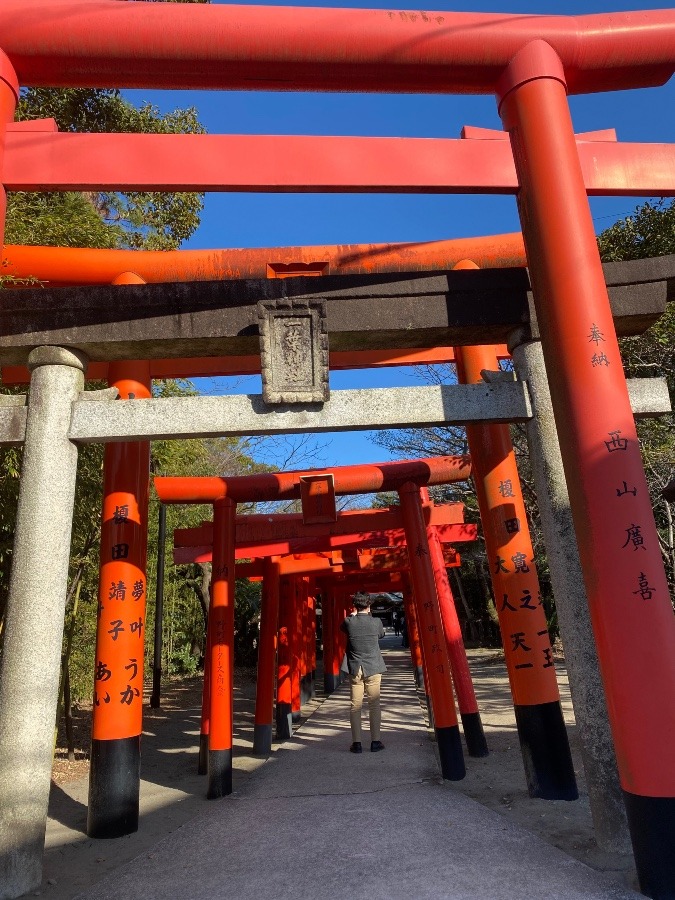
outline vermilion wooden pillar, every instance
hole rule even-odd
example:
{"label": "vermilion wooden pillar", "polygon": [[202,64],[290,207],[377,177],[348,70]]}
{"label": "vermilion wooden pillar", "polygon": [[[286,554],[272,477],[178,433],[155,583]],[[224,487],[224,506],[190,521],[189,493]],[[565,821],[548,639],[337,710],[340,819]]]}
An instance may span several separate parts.
{"label": "vermilion wooden pillar", "polygon": [[232,793],[233,690],[234,660],[235,537],[236,503],[228,498],[214,502],[212,587],[210,669],[210,718],[207,799],[214,799]]}
{"label": "vermilion wooden pillar", "polygon": [[514,56],[499,85],[500,113],[510,135],[520,188],[518,200],[539,327],[584,577],[641,889],[652,898],[675,898],[675,688],[675,622],[635,428],[566,97],[565,75],[558,56],[546,42],[534,41]]}
{"label": "vermilion wooden pillar", "polygon": [[429,546],[443,625],[462,724],[469,755],[473,757],[484,757],[489,753],[476,698],[453,596],[448,579],[441,546],[436,529],[432,527],[429,531]]}
{"label": "vermilion wooden pillar", "polygon": [[276,734],[278,739],[284,740],[292,736],[292,698],[291,677],[292,651],[290,634],[293,625],[294,607],[292,596],[293,586],[289,576],[281,576],[280,582],[279,619],[277,663],[276,724]]}
{"label": "vermilion wooden pillar", "polygon": [[308,578],[303,577],[298,580],[299,584],[299,598],[302,605],[301,609],[302,617],[301,648],[302,646],[300,676],[301,706],[305,704],[310,698],[311,694],[311,678],[309,654],[310,654],[309,635],[310,620],[309,609],[309,587]]}
{"label": "vermilion wooden pillar", "polygon": [[324,693],[328,696],[336,690],[339,685],[339,663],[336,650],[337,638],[335,627],[335,611],[336,601],[334,587],[326,580],[321,582],[322,613],[321,620],[323,649]]}
{"label": "vermilion wooden pillar", "polygon": [[427,687],[430,694],[434,723],[443,779],[460,780],[466,775],[461,741],[453,697],[451,673],[427,542],[426,529],[418,485],[408,482],[398,489],[403,517],[421,639],[428,678]]}
{"label": "vermilion wooden pillar", "polygon": [[232,715],[234,695],[234,587],[235,583],[234,562],[236,502],[226,498],[213,503],[213,572],[211,581],[210,646],[209,730],[208,790],[206,795],[209,801],[232,793]]}
{"label": "vermilion wooden pillar", "polygon": [[334,650],[335,652],[334,663],[338,673],[338,684],[342,683],[346,677],[345,673],[341,669],[342,661],[346,652],[347,636],[340,628],[348,610],[348,604],[352,604],[348,594],[343,588],[336,588],[334,595],[335,602],[334,609]]}
{"label": "vermilion wooden pillar", "polygon": [[308,699],[313,699],[315,696],[316,666],[316,611],[317,593],[315,583],[313,579],[308,579],[308,679],[309,695]]}
{"label": "vermilion wooden pillar", "polygon": [[[442,548],[435,526],[427,526],[427,536],[432,566],[443,627],[452,672],[452,676],[469,756],[481,758],[488,755],[488,749],[479,712],[454,600],[448,579]],[[421,488],[420,495],[423,503],[430,501],[427,488]]]}
{"label": "vermilion wooden pillar", "polygon": [[292,628],[289,635],[291,648],[291,690],[292,722],[298,722],[301,717],[302,695],[301,691],[302,663],[304,648],[303,619],[303,605],[301,597],[301,578],[297,576],[291,577],[293,610],[292,619]]}
{"label": "vermilion wooden pillar", "polygon": [[[148,442],[121,442],[105,446],[104,476],[95,668],[94,696],[87,835],[97,838],[119,837],[137,830],[140,786],[140,737],[142,729],[143,669],[146,614],[146,564],[150,446]],[[109,364],[109,385],[117,388],[122,400],[150,398],[151,394],[150,366],[147,362],[128,361]]]}
{"label": "vermilion wooden pillar", "polygon": [[204,664],[202,694],[201,720],[198,763],[197,774],[206,775],[208,770],[209,728],[210,704],[210,669],[211,647],[211,628],[212,584],[209,584],[209,609],[206,634],[204,658]]}
{"label": "vermilion wooden pillar", "polygon": [[434,729],[434,717],[429,686],[430,680],[424,654],[424,647],[420,635],[420,631],[419,618],[417,614],[417,603],[413,583],[409,573],[406,575],[409,585],[408,593],[413,631],[416,637],[419,654],[421,678],[417,686],[424,690],[427,710],[429,721],[429,727]]}
{"label": "vermilion wooden pillar", "polygon": [[258,649],[257,681],[253,749],[254,753],[267,755],[271,752],[272,740],[272,726],[274,707],[274,690],[276,667],[276,644],[279,615],[279,569],[278,558],[264,558],[263,565],[263,580],[261,606],[260,637]]}
{"label": "vermilion wooden pillar", "polygon": [[[574,770],[561,705],[551,645],[516,462],[508,425],[469,425],[466,429],[483,529],[513,700],[517,726],[529,794],[535,798],[572,800],[578,797]],[[455,353],[459,383],[481,383],[481,370],[498,369],[498,361],[493,347],[457,347]]]}
{"label": "vermilion wooden pillar", "polygon": [[404,600],[405,622],[408,641],[415,678],[416,683],[418,687],[426,690],[424,672],[423,662],[415,605],[412,595],[412,589],[409,576],[405,573],[404,577],[403,600]]}
{"label": "vermilion wooden pillar", "polygon": [[[19,86],[15,71],[8,57],[0,49],[0,166],[3,160],[4,152],[6,126],[13,121],[15,110],[19,95]],[[3,246],[6,211],[6,191],[0,182],[0,250]]]}

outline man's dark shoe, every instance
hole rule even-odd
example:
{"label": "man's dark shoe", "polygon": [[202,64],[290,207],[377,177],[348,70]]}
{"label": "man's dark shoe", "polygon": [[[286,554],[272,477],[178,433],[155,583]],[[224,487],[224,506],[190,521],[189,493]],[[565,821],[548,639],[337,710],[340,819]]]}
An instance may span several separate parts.
{"label": "man's dark shoe", "polygon": [[371,741],[371,752],[376,752],[384,750],[385,748],[384,744],[380,741]]}
{"label": "man's dark shoe", "polygon": [[362,753],[362,746],[361,742],[353,742],[350,747],[350,752],[359,754]]}

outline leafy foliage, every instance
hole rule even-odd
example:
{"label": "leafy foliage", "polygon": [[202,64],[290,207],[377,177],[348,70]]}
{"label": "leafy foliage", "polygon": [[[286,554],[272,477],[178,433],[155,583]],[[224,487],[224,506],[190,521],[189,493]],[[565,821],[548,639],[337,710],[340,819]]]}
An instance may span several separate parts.
{"label": "leafy foliage", "polygon": [[675,203],[662,200],[653,204],[648,202],[636,209],[633,214],[617,222],[598,237],[598,244],[601,256],[604,262],[658,257],[675,253]]}
{"label": "leafy foliage", "polygon": [[[203,204],[203,193],[127,192],[104,191],[99,193],[13,193],[8,198],[6,242],[36,245],[166,250],[175,249],[197,229]],[[54,118],[62,132],[174,134],[205,133],[194,108],[178,109],[162,115],[153,104],[145,104],[138,108],[124,99],[117,89],[67,89],[33,88],[22,91],[16,119]]]}

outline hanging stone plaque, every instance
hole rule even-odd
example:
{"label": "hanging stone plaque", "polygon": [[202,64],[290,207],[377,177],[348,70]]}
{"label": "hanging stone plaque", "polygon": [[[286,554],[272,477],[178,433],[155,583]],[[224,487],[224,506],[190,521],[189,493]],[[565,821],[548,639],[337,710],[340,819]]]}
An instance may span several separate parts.
{"label": "hanging stone plaque", "polygon": [[326,402],[329,398],[328,365],[328,340],[325,302],[321,300],[296,300],[284,298],[258,302],[263,399],[266,403],[275,404],[297,403],[302,404]]}

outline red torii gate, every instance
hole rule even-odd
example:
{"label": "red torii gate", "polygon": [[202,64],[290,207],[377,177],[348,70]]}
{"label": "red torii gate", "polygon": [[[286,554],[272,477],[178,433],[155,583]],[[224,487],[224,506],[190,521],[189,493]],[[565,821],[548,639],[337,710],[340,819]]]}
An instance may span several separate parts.
{"label": "red torii gate", "polygon": [[[672,763],[675,713],[666,701],[675,689],[675,635],[665,576],[586,197],[586,188],[564,94],[664,84],[675,68],[675,13],[669,10],[573,17],[549,17],[355,10],[309,10],[226,7],[163,8],[163,4],[120,4],[105,0],[50,0],[45,4],[53,15],[36,18],[34,9],[17,0],[6,0],[0,13],[3,54],[0,65],[0,128],[12,118],[19,78],[23,84],[298,89],[495,93],[514,152],[524,235],[575,521],[641,884],[645,891],[665,897],[675,883],[675,863],[663,844],[675,831],[675,767]],[[640,560],[619,554],[628,523],[638,523],[644,542]],[[588,349],[591,341],[601,341],[609,365],[599,372]],[[53,29],[54,16],[67,16],[69,29]],[[616,495],[616,484],[631,484],[629,495]],[[0,201],[0,225],[4,215],[4,192]],[[592,416],[588,410],[588,397],[596,401]],[[4,646],[12,645],[13,625]],[[630,644],[633,654],[620,654]]]}
{"label": "red torii gate", "polygon": [[[212,585],[212,628],[213,640],[210,656],[213,672],[221,672],[225,685],[217,698],[212,695],[210,722],[216,714],[220,724],[215,734],[210,731],[209,768],[209,797],[231,792],[231,707],[218,708],[228,697],[228,669],[223,661],[226,656],[230,666],[232,645],[236,502],[300,498],[302,478],[316,474],[316,469],[305,472],[266,473],[228,478],[155,478],[155,485],[160,501],[167,503],[212,503],[214,511],[214,546]],[[331,471],[335,494],[370,493],[385,490],[398,490],[401,498],[408,547],[426,544],[425,522],[419,492],[419,485],[445,483],[466,479],[470,470],[468,459],[461,457],[440,457],[425,460],[396,462],[337,468]],[[453,702],[449,659],[444,643],[434,641],[433,634],[441,635],[443,627],[437,604],[433,603],[419,611],[429,629],[423,632],[433,710],[444,777],[457,779],[465,775],[458,725]],[[436,596],[429,556],[411,554],[410,560],[415,582],[419,584],[418,595]]]}
{"label": "red torii gate", "polygon": [[[448,587],[437,592],[437,580],[445,567],[437,559],[433,564],[433,541],[429,544],[418,482],[433,483],[442,477],[449,458],[441,458],[442,462],[431,460],[338,468],[331,473],[336,493],[359,493],[382,489],[382,484],[399,492],[407,546],[416,549],[407,555],[418,601],[417,612],[424,623],[422,634],[431,705],[445,756],[443,768],[444,777],[463,777],[463,764],[458,764],[455,738],[456,718],[447,723],[448,687],[450,683],[448,665],[453,661],[460,694],[470,680],[467,667],[458,656],[461,637],[451,597]],[[157,478],[155,484],[160,499],[165,502],[210,502],[214,504],[214,571],[224,567],[229,571],[234,564],[234,542],[232,548],[232,563],[227,563],[218,558],[216,511],[220,502],[238,500],[267,500],[300,495],[300,484],[305,473],[278,473],[228,478]],[[558,745],[566,740],[559,728],[549,729],[543,721],[537,729],[544,738],[539,748],[530,740],[526,744],[541,795],[567,797],[577,792],[570,760],[567,766],[561,764],[562,753]],[[329,571],[334,560],[324,557],[308,561],[302,560],[288,561],[297,570],[304,566]],[[433,637],[445,634],[450,656],[439,662],[444,649]],[[210,783],[229,785],[229,775],[220,773],[210,777]],[[537,669],[531,667],[529,678],[532,684],[540,677]],[[462,712],[470,716],[478,711],[466,705]],[[247,564],[246,574],[258,573],[259,569]],[[429,463],[434,463],[434,474],[428,471]],[[212,787],[212,795],[219,794],[219,787]],[[442,600],[441,608],[432,601]],[[555,769],[556,777],[550,778]]]}
{"label": "red torii gate", "polygon": [[[262,578],[264,595],[272,608],[262,610],[253,750],[266,754],[271,750],[274,674],[263,653],[274,653],[274,641],[269,631],[276,633],[275,599],[278,595],[278,586],[269,586],[270,579],[293,573],[297,576],[306,573],[332,577],[341,574],[338,583],[343,588],[351,572],[363,582],[357,589],[365,589],[364,574],[379,578],[409,569],[407,552],[371,549],[375,546],[406,547],[400,509],[390,509],[339,512],[335,523],[303,525],[301,514],[237,516],[235,557],[256,559],[253,563],[238,563],[234,577]],[[465,659],[460,633],[454,644],[448,640],[458,702],[470,756],[484,756],[487,748]],[[428,530],[444,542],[476,540],[476,527],[463,523],[463,505],[458,503],[424,507]],[[174,562],[212,562],[213,522],[203,522],[201,526],[174,530]],[[334,690],[340,679],[338,653],[332,644],[334,629],[330,626],[327,633],[329,639],[324,665],[324,685],[327,695]],[[453,607],[452,621],[457,619],[444,568],[460,564],[454,548],[445,547],[442,572],[435,572],[438,597],[448,594],[447,603]],[[289,736],[287,714],[278,708],[277,722],[281,737]],[[207,747],[203,738],[199,746],[202,767]],[[344,549],[339,555],[330,551],[338,540]],[[411,650],[414,665],[420,650],[413,642]],[[304,532],[313,534],[308,538],[297,537]],[[271,570],[269,559],[274,555],[276,560]],[[327,604],[328,620],[333,615]],[[447,640],[451,636],[444,622]]]}
{"label": "red torii gate", "polygon": [[[302,513],[237,515],[236,520],[236,559],[324,551],[354,545],[361,547],[400,546],[405,543],[402,518],[399,510],[394,508],[363,510],[346,510],[339,513],[335,522],[304,525]],[[445,543],[475,539],[475,526],[464,524],[462,503],[449,503],[429,507],[428,524],[439,527]],[[174,530],[174,556],[177,562],[204,561],[193,559],[178,559],[175,552],[180,548],[190,548],[193,554],[207,547],[210,553],[213,543],[213,522],[205,521],[199,526]]]}

